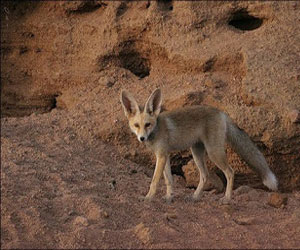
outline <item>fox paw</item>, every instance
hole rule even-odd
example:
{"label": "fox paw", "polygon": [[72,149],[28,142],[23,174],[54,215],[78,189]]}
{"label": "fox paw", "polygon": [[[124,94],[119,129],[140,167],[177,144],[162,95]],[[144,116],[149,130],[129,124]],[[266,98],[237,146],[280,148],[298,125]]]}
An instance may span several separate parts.
{"label": "fox paw", "polygon": [[173,199],[173,196],[171,195],[167,195],[163,197],[163,200],[168,204],[172,203]]}
{"label": "fox paw", "polygon": [[219,204],[222,205],[229,205],[231,203],[231,199],[224,196],[225,197],[220,198],[219,200]]}
{"label": "fox paw", "polygon": [[185,197],[185,201],[188,202],[197,202],[201,200],[201,195],[196,196],[194,195],[189,195]]}
{"label": "fox paw", "polygon": [[137,199],[141,202],[151,202],[153,198],[154,197],[148,196],[141,196]]}

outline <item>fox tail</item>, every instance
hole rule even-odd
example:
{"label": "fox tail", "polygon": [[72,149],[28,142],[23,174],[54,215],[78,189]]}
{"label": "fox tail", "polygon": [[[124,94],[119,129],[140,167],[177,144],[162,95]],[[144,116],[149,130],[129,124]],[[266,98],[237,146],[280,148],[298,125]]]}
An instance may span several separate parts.
{"label": "fox tail", "polygon": [[264,185],[275,192],[278,188],[278,183],[276,178],[274,174],[270,169],[268,165],[264,156],[263,155],[251,140],[247,134],[236,125],[233,122],[228,116],[227,119],[227,132],[226,130],[227,141],[234,151],[256,172],[261,176]]}

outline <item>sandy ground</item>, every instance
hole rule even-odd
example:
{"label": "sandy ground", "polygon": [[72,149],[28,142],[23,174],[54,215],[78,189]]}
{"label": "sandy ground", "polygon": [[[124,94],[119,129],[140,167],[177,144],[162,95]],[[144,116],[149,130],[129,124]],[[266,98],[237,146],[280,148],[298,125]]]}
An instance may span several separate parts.
{"label": "sandy ground", "polygon": [[[6,1],[1,10],[1,247],[25,249],[114,248],[224,248],[300,248],[300,153],[299,43],[300,39],[299,24],[300,2],[293,1],[35,1]],[[218,201],[224,194],[211,191],[205,192],[201,201],[193,203],[186,199],[194,190],[186,187],[187,183],[180,168],[192,158],[190,153],[178,154],[171,158],[175,182],[175,200],[169,205],[163,199],[165,189],[163,179],[157,195],[152,203],[141,202],[139,198],[147,193],[153,172],[153,155],[146,150],[129,131],[119,100],[120,89],[130,90],[140,103],[158,86],[162,89],[164,107],[168,110],[195,104],[211,105],[224,111],[245,131],[264,154],[271,168],[278,178],[280,191],[292,191],[275,196],[274,204],[279,203],[278,208],[269,205],[271,193],[262,187],[261,182],[232,151],[228,151],[229,161],[237,174],[232,205],[220,205]],[[287,202],[277,202],[283,197]]]}
{"label": "sandy ground", "polygon": [[241,186],[235,190],[232,205],[219,205],[218,199],[224,194],[216,194],[212,191],[204,193],[202,201],[195,203],[191,202],[186,199],[194,190],[185,187],[185,181],[182,176],[174,175],[175,183],[175,200],[169,205],[162,198],[165,192],[164,182],[161,180],[159,191],[152,204],[139,201],[139,197],[146,194],[150,183],[153,169],[126,160],[114,147],[106,144],[94,135],[88,114],[80,112],[67,112],[54,109],[51,113],[19,118],[1,118],[1,248],[106,248],[233,248],[300,248],[300,192],[286,193],[287,204],[277,208],[268,205],[270,193],[264,190]]}

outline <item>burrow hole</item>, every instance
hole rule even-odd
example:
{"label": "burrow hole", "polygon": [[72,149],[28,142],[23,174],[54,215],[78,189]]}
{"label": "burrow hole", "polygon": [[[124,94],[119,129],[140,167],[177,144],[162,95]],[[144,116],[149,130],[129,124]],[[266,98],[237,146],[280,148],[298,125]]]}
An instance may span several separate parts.
{"label": "burrow hole", "polygon": [[158,9],[162,11],[172,11],[173,9],[173,1],[171,0],[158,0],[157,3]]}
{"label": "burrow hole", "polygon": [[233,13],[228,24],[231,26],[235,27],[235,28],[240,30],[247,31],[254,30],[258,28],[262,25],[264,19],[256,17],[249,14],[248,11],[243,9],[244,10],[240,10]]}
{"label": "burrow hole", "polygon": [[55,94],[51,96],[50,96],[49,100],[50,98],[49,103],[49,111],[50,111],[57,108],[57,98],[62,94],[58,93],[60,94]]}
{"label": "burrow hole", "polygon": [[132,72],[132,73],[140,78],[143,78],[150,75],[150,60],[144,57],[138,52],[134,50],[123,50],[119,55],[119,59],[122,67]]}
{"label": "burrow hole", "polygon": [[68,10],[67,13],[70,14],[74,13],[75,14],[82,14],[91,12],[95,11],[100,8],[103,7],[107,6],[107,4],[94,1],[83,1],[78,7],[77,9],[72,10]]}

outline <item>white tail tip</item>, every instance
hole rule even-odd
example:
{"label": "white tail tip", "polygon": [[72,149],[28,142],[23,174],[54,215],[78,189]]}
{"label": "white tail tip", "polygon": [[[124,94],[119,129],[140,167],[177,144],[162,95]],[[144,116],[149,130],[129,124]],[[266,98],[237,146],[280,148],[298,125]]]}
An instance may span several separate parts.
{"label": "white tail tip", "polygon": [[269,188],[271,190],[276,191],[278,188],[278,183],[276,178],[274,174],[273,174],[270,170],[263,181],[263,184]]}

